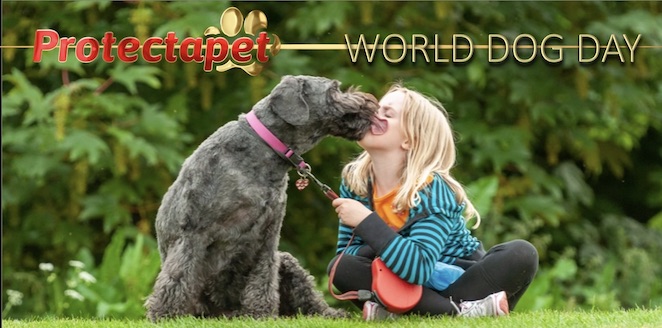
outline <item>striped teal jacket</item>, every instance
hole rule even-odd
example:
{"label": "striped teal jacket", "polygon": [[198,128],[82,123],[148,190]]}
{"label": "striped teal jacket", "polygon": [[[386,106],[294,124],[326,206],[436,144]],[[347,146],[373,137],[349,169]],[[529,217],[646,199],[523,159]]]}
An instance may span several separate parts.
{"label": "striped teal jacket", "polygon": [[[420,203],[415,207],[410,209],[406,224],[397,231],[392,230],[374,211],[354,229],[341,223],[339,227],[337,249],[338,254],[346,248],[345,254],[372,257],[379,256],[392,271],[406,281],[416,284],[423,284],[430,278],[436,262],[441,261],[452,265],[457,259],[471,255],[480,245],[479,241],[471,235],[462,216],[465,204],[457,204],[453,192],[440,175],[435,174],[432,181],[419,191]],[[371,200],[354,194],[343,182],[340,187],[340,197],[358,200],[372,210]],[[355,236],[350,246],[348,242],[354,232]]]}

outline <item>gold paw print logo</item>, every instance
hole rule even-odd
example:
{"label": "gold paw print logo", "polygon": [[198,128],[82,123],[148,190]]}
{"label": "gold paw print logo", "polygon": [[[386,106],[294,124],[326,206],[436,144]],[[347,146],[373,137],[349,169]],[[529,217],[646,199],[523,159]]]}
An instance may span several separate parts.
{"label": "gold paw print logo", "polygon": [[[211,71],[211,66],[215,63],[221,63],[215,67],[217,72],[224,72],[235,67],[240,68],[252,76],[258,75],[263,69],[263,64],[278,53],[281,45],[279,37],[274,34],[269,35],[263,30],[267,28],[267,17],[262,11],[256,10],[251,11],[244,20],[242,13],[236,7],[230,7],[223,12],[220,19],[221,30],[213,26],[208,27],[203,34],[207,37],[207,43],[206,50],[212,54],[205,54],[205,71]],[[238,36],[243,27],[245,36]],[[231,43],[226,37],[235,39]]]}

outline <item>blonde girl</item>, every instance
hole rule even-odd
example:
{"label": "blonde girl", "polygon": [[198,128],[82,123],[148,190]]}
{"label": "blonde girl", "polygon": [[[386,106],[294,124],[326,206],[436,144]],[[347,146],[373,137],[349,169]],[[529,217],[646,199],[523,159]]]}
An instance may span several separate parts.
{"label": "blonde girl", "polygon": [[[423,296],[417,305],[409,314],[480,316],[509,314],[534,277],[538,266],[538,253],[528,241],[516,240],[496,245],[485,252],[480,242],[467,227],[467,221],[476,220],[471,228],[477,228],[482,220],[461,184],[450,175],[456,159],[456,151],[453,133],[445,109],[437,100],[400,85],[393,85],[380,100],[378,122],[358,143],[365,151],[343,168],[339,198],[332,203],[340,219],[337,248],[337,254],[346,251],[337,266],[333,283],[341,292],[371,288],[371,261],[379,256],[393,272],[406,281],[424,286]],[[454,265],[466,271],[444,290],[437,290],[426,284],[434,272],[437,262]],[[365,320],[375,320],[395,317],[378,304],[371,301],[356,303],[362,308]],[[330,262],[329,269],[337,261],[337,256]],[[352,233],[355,237],[348,246]]]}

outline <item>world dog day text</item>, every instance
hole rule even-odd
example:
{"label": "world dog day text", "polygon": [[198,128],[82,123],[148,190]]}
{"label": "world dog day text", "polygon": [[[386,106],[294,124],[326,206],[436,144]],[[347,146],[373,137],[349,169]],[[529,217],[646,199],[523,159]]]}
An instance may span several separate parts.
{"label": "world dog day text", "polygon": [[[345,39],[350,57],[353,63],[358,61],[362,52],[368,62],[372,62],[379,48],[384,59],[391,63],[401,63],[409,53],[411,62],[421,61],[439,63],[457,63],[468,62],[473,56],[476,49],[487,49],[489,63],[500,63],[506,61],[511,53],[515,62],[528,63],[541,56],[546,62],[553,63],[561,62],[564,58],[564,52],[568,49],[578,50],[578,60],[582,63],[600,62],[604,63],[610,60],[617,60],[623,63],[635,63],[635,53],[643,35],[639,34],[634,38],[622,33],[622,37],[612,33],[608,39],[601,40],[597,36],[590,34],[579,34],[575,45],[563,45],[564,37],[558,34],[550,34],[541,39],[540,44],[532,34],[521,34],[510,40],[505,36],[500,34],[489,34],[484,45],[476,45],[472,38],[464,34],[453,34],[447,44],[443,44],[440,36],[436,34],[431,38],[423,34],[413,34],[408,38],[400,34],[390,34],[383,38],[378,34],[374,37],[374,41],[368,43],[364,34],[360,34],[358,38],[354,40],[346,33]],[[445,49],[451,49],[450,53],[441,53]]]}

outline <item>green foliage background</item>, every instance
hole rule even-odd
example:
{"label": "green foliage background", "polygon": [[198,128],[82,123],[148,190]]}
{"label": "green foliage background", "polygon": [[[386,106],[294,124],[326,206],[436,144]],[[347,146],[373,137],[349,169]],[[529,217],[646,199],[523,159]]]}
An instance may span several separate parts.
{"label": "green foliage background", "polygon": [[[48,315],[143,317],[142,305],[160,265],[152,224],[162,196],[176,176],[183,160],[214,130],[248,110],[286,74],[322,75],[382,96],[388,84],[397,81],[440,99],[450,113],[460,154],[454,174],[465,184],[484,217],[476,234],[488,246],[519,237],[532,241],[540,252],[541,270],[518,310],[655,307],[662,305],[662,263],[662,127],[662,2],[333,2],[123,1],[32,2],[2,1],[2,45],[33,45],[35,29],[50,28],[65,36],[101,38],[106,31],[113,31],[116,38],[160,36],[172,31],[179,37],[201,37],[208,26],[218,26],[221,11],[235,5],[245,14],[254,9],[262,10],[269,19],[268,32],[278,34],[284,44],[305,43],[344,44],[344,33],[356,40],[362,32],[368,40],[389,34],[438,36],[447,45],[453,33],[462,33],[481,41],[494,32],[512,39],[527,32],[540,42],[547,34],[562,34],[565,44],[575,44],[579,33],[594,34],[605,46],[611,34],[633,37],[642,33],[641,46],[657,46],[637,50],[634,64],[612,58],[605,63],[579,64],[576,50],[566,49],[562,63],[552,65],[539,58],[528,65],[510,59],[501,64],[489,64],[486,50],[478,50],[467,64],[414,63],[389,64],[379,53],[371,64],[363,58],[352,64],[347,51],[282,51],[254,78],[237,69],[206,74],[198,63],[106,63],[100,59],[84,65],[73,59],[59,64],[56,51],[47,52],[42,63],[32,63],[32,49],[2,48],[2,282],[3,318]],[[323,289],[327,261],[334,255],[337,220],[330,205],[317,189],[310,188],[302,192],[291,189],[280,248],[291,252],[316,276]],[[360,151],[355,143],[330,137],[304,156],[321,180],[337,187],[342,165]]]}

